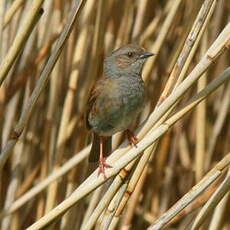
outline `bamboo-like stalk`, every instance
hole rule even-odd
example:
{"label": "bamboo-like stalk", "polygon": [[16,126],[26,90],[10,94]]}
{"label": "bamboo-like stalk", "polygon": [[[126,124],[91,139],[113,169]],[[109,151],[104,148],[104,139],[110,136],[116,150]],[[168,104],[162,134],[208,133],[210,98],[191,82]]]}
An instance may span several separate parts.
{"label": "bamboo-like stalk", "polygon": [[226,211],[227,205],[229,198],[230,192],[227,192],[227,193],[218,205],[216,206],[215,211],[213,215],[213,218],[210,224],[210,230],[216,230],[221,228],[222,225],[223,227],[223,213]]}
{"label": "bamboo-like stalk", "polygon": [[230,187],[230,170],[228,170],[228,173],[225,179],[208,201],[201,210],[194,221],[192,228],[192,230],[197,230],[205,220],[209,213],[213,210],[228,191],[229,191]]}
{"label": "bamboo-like stalk", "polygon": [[[196,181],[198,182],[202,177],[204,173],[204,169],[205,151],[205,146],[206,132],[205,128],[206,110],[206,103],[204,100],[197,108],[197,112],[196,123],[197,127],[196,128],[196,144],[197,142],[196,149],[196,175]],[[203,89],[205,87],[207,79],[207,75],[205,72],[202,77],[199,79],[197,89],[199,91]],[[205,33],[204,36],[202,48],[202,53],[204,53],[207,48],[207,33]]]}
{"label": "bamboo-like stalk", "polygon": [[[0,41],[4,40],[3,39],[3,34],[4,20],[4,16],[6,5],[6,1],[4,0],[2,2],[1,0],[0,7]],[[3,43],[1,43],[0,48],[0,52],[2,55],[2,49]],[[0,55],[0,62],[2,61],[2,57]]]}
{"label": "bamboo-like stalk", "polygon": [[4,27],[8,24],[14,15],[15,13],[19,8],[25,1],[26,0],[15,0],[7,11],[4,18]]}
{"label": "bamboo-like stalk", "polygon": [[66,26],[58,41],[55,51],[51,57],[50,57],[49,61],[41,74],[40,80],[37,85],[26,108],[24,110],[19,121],[14,130],[11,138],[6,144],[1,154],[0,161],[0,170],[4,165],[9,156],[10,152],[15,144],[19,136],[20,136],[31,113],[33,105],[39,96],[47,81],[48,77],[58,58],[61,52],[61,50],[70,32],[75,20],[76,20],[77,14],[83,2],[82,0],[80,3],[77,2],[74,9],[72,11],[72,15],[70,16],[70,20],[68,24]]}
{"label": "bamboo-like stalk", "polygon": [[[137,167],[137,169],[134,174],[133,178],[131,179],[130,186],[128,189],[127,194],[129,194],[124,197],[124,202],[123,200],[121,201],[126,204],[126,203],[130,195],[133,191],[137,182],[141,175],[143,170],[146,165],[146,163],[150,157],[151,151],[149,152],[144,154],[140,161],[140,163]],[[168,95],[171,90],[172,86],[173,88],[172,82],[170,77],[167,85],[166,88],[169,91],[164,91],[161,96],[158,103],[161,103],[165,96],[166,95]],[[203,19],[204,21],[205,14],[198,14],[198,16],[197,16],[199,20],[196,21],[202,21]],[[207,13],[210,8],[206,8],[206,6],[204,3],[204,11],[207,15]],[[121,214],[121,211],[124,208],[124,204],[118,209]],[[189,52],[185,53],[182,50],[183,54],[180,56],[184,56],[183,57],[189,54]],[[196,22],[194,28],[196,28],[197,30]],[[191,39],[189,34],[189,36],[189,42]],[[198,32],[200,28],[201,27],[198,27]],[[173,78],[175,81],[175,76],[173,75],[174,76]],[[191,33],[192,35],[193,33],[193,29]],[[182,57],[179,57],[179,61],[181,58]],[[179,72],[180,71],[177,71],[177,75]],[[206,21],[208,21],[208,16]],[[202,17],[202,20],[199,18]],[[156,148],[156,146],[152,147],[155,148]],[[120,214],[118,214],[116,215],[119,216]],[[185,49],[186,51],[186,47],[185,45]],[[176,83],[179,84],[179,82]],[[202,12],[203,8],[201,11]],[[128,171],[127,168],[126,170]],[[169,86],[170,84],[170,88]],[[212,14],[212,11],[211,12]]]}
{"label": "bamboo-like stalk", "polygon": [[[198,44],[199,40],[198,35],[199,37],[200,31],[204,30],[205,26],[205,20],[207,24],[209,19],[208,14],[212,15],[213,10],[211,10],[211,6],[214,9],[216,1],[212,1],[206,0],[203,4],[198,14],[191,30],[186,40],[183,48],[180,55],[177,60],[177,62],[174,67],[170,74],[169,79],[162,93],[162,100],[166,98],[169,95],[171,86],[176,79],[178,78],[180,79],[177,83],[178,85],[181,81],[181,79],[179,76],[190,53],[191,53],[191,49],[192,49],[195,42]],[[160,105],[161,101],[159,101]]]}
{"label": "bamboo-like stalk", "polygon": [[[2,74],[0,92],[0,167],[1,171],[0,196],[1,212],[0,210],[1,229],[5,230],[36,229],[37,224],[46,226],[50,229],[122,229],[143,229],[155,222],[165,228],[186,229],[198,224],[199,228],[213,230],[229,230],[229,223],[227,222],[229,194],[223,195],[223,189],[227,183],[226,171],[229,165],[229,139],[230,131],[227,127],[229,122],[230,85],[229,80],[229,53],[224,51],[230,46],[228,4],[225,0],[162,1],[140,0],[115,1],[75,0],[66,1],[56,0],[47,1],[1,0],[0,5],[0,63]],[[148,100],[136,123],[132,128],[139,141],[136,149],[130,146],[123,132],[113,135],[112,153],[107,160],[114,168],[106,169],[107,180],[97,174],[96,164],[87,163],[91,138],[84,124],[85,108],[89,92],[95,81],[103,76],[103,59],[115,49],[127,43],[137,43],[147,50],[158,54],[148,59],[143,69],[143,74]],[[41,9],[45,11],[36,23],[27,19]],[[202,82],[203,75],[207,76],[206,83]],[[202,178],[211,169],[211,173]],[[7,69],[2,68],[5,62]],[[20,36],[26,31],[24,38]]]}
{"label": "bamboo-like stalk", "polygon": [[[172,6],[170,11],[162,26],[161,31],[157,39],[153,44],[153,46],[149,49],[153,52],[157,54],[159,51],[162,45],[170,27],[178,9],[181,2],[181,0],[178,0],[173,2],[171,1],[168,3],[172,5]],[[147,61],[146,67],[143,72],[144,80],[148,80],[145,77],[149,76],[155,62],[157,56],[156,56],[151,59]]]}
{"label": "bamboo-like stalk", "polygon": [[11,207],[7,210],[3,211],[3,215],[9,214],[15,211],[28,201],[35,196],[49,185],[49,184],[58,179],[65,174],[74,167],[85,158],[88,156],[89,152],[90,146],[89,146],[83,150],[72,158],[64,165],[58,170],[57,170],[52,174],[49,176],[39,184],[37,185],[26,193],[20,198],[13,203]]}
{"label": "bamboo-like stalk", "polygon": [[[163,107],[164,109],[170,108],[171,103],[173,103],[172,99],[170,98],[173,98],[173,100],[176,100],[180,94],[178,94],[178,90],[181,94],[182,93],[186,91],[185,84],[188,88],[194,80],[195,79],[188,78],[183,82],[185,83],[180,85],[181,87],[174,91],[175,94],[171,96],[167,99],[165,101],[160,107],[159,105],[158,111],[162,112],[161,108]],[[223,33],[216,41],[206,54],[206,56],[213,55],[214,57],[215,53],[212,53],[213,50],[219,42],[219,39],[222,39],[222,45],[221,42],[218,48],[220,49],[218,50],[214,49],[215,52],[219,52],[219,50],[223,50],[222,47],[225,47],[226,41],[227,43],[229,39],[225,35],[226,31],[223,31]],[[198,75],[194,75],[194,77],[200,76]],[[167,104],[167,108],[164,104],[166,103]],[[211,62],[212,61],[209,61],[209,65]],[[201,65],[199,62],[198,66]],[[196,74],[198,73],[199,75],[199,72],[196,72]],[[114,154],[111,157],[116,155]],[[193,73],[189,74],[192,75],[192,74]],[[159,115],[158,115],[159,117],[161,116]],[[118,155],[118,154],[119,153],[115,154]],[[167,102],[169,101],[170,103]],[[87,181],[86,179],[86,181],[85,184]],[[202,60],[204,60],[203,58]],[[150,117],[151,119],[151,116]],[[148,125],[148,122],[147,123]]]}
{"label": "bamboo-like stalk", "polygon": [[228,83],[228,84],[226,87],[226,93],[224,94],[220,108],[220,111],[222,112],[219,113],[215,123],[212,136],[210,138],[209,149],[208,147],[207,153],[208,157],[207,158],[206,165],[205,163],[206,168],[210,165],[211,159],[213,155],[214,148],[221,130],[223,127],[224,121],[226,118],[228,111],[227,113],[230,103],[230,83]]}
{"label": "bamboo-like stalk", "polygon": [[[132,148],[125,156],[121,157],[120,162],[116,162],[113,168],[108,171],[107,176],[108,178],[99,177],[95,179],[96,175],[96,172],[90,177],[76,190],[71,194],[71,196],[48,213],[38,221],[28,228],[31,230],[40,229],[49,223],[68,209],[80,199],[86,195],[91,191],[107,180],[109,178],[116,174],[126,165],[138,156],[144,149],[148,147],[168,130],[171,125],[172,125],[179,119],[187,112],[196,105],[203,99],[205,98],[203,94],[208,94],[222,83],[230,79],[230,69],[228,68],[218,80],[214,81],[214,83],[207,86],[208,90],[203,90],[193,99],[191,103],[182,110],[177,114],[168,119],[165,123],[154,130],[152,134],[147,135],[139,144],[138,149]],[[220,169],[218,164],[218,170],[211,176],[207,178],[210,179],[204,182],[204,187],[200,188],[198,194],[195,193],[193,199],[217,178],[221,175]],[[224,164],[223,168],[227,167],[230,162],[228,160],[224,160]],[[93,179],[93,183],[89,183],[89,179]],[[180,208],[179,212],[183,206],[179,206]],[[223,164],[221,161],[221,167]],[[170,216],[171,218],[174,216]]]}
{"label": "bamboo-like stalk", "polygon": [[165,212],[163,216],[153,223],[148,229],[151,230],[155,230],[160,229],[172,218],[189,203],[194,199],[209,185],[217,179],[217,178],[229,164],[229,159],[230,155],[228,154],[225,158],[214,167],[200,182],[194,186],[190,192],[189,192],[183,197],[171,208],[166,212]]}
{"label": "bamboo-like stalk", "polygon": [[23,25],[22,26],[17,35],[12,46],[7,55],[4,59],[0,66],[0,84],[1,86],[4,80],[5,80],[6,76],[14,62],[16,58],[19,54],[21,50],[29,36],[31,32],[43,13],[43,11],[41,8],[41,6],[43,2],[43,0],[34,0],[30,10],[27,16],[24,20],[25,20],[25,24]]}

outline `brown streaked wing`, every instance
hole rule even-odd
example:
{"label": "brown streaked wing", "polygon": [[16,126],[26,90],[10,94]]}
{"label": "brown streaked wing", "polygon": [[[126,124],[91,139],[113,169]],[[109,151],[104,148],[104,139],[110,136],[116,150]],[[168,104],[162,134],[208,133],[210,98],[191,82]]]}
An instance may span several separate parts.
{"label": "brown streaked wing", "polygon": [[[97,114],[97,106],[94,106],[94,105],[99,94],[104,93],[108,94],[109,95],[112,88],[114,90],[116,86],[116,81],[113,80],[113,79],[106,77],[105,77],[101,79],[92,87],[87,103],[86,114],[86,126],[89,130],[91,128],[89,123],[88,120],[89,113],[96,114]],[[106,107],[102,108],[105,110],[105,113],[109,108],[111,105],[111,103],[115,103],[115,101],[112,101],[106,105],[103,105]],[[109,101],[109,98],[108,99]]]}
{"label": "brown streaked wing", "polygon": [[85,122],[87,129],[91,130],[89,129],[91,128],[90,125],[88,121],[88,117],[90,112],[93,107],[93,103],[94,104],[99,93],[98,87],[98,83],[94,85],[91,89],[88,99],[86,107]]}

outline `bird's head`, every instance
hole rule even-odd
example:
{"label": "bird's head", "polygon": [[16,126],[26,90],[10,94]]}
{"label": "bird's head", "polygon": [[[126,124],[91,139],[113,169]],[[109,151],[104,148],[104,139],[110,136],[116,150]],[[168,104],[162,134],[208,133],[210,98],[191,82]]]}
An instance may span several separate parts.
{"label": "bird's head", "polygon": [[147,58],[154,55],[154,53],[147,52],[142,48],[139,46],[135,44],[130,44],[125,46],[124,46],[114,51],[113,51],[111,55],[105,58],[104,65],[104,72],[105,72],[107,76],[116,77],[133,74],[140,75],[141,75],[142,69],[145,62]]}

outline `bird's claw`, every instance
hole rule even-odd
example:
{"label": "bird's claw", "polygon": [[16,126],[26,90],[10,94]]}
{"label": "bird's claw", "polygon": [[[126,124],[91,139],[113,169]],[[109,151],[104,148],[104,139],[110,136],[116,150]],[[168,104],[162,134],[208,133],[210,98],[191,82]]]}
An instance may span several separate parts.
{"label": "bird's claw", "polygon": [[107,178],[105,172],[105,168],[112,168],[112,166],[110,166],[110,165],[106,163],[106,161],[104,157],[103,157],[99,159],[99,167],[98,176],[102,173],[104,176],[104,178]]}

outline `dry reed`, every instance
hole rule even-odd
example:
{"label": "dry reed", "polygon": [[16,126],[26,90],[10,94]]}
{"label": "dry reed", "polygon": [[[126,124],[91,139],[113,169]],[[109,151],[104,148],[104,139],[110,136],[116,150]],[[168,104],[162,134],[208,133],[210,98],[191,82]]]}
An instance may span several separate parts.
{"label": "dry reed", "polygon": [[[40,0],[1,0],[0,5],[0,110],[1,114],[0,131],[0,203],[1,207],[0,216],[1,230],[41,229],[45,227],[49,229],[77,230],[102,229],[152,229],[194,229],[225,230],[230,229],[230,223],[228,218],[230,198],[230,130],[229,126],[230,86],[230,55],[228,50],[230,43],[229,2],[224,0],[200,0],[186,1],[178,0],[160,1],[140,0],[110,1],[80,0],[70,1],[52,0],[48,1]],[[116,134],[113,139],[113,152],[107,160],[114,167],[107,170],[107,178],[97,177],[97,166],[88,164],[87,159],[90,146],[90,136],[84,125],[84,116],[85,106],[90,88],[101,75],[104,56],[119,46],[132,42],[138,43],[148,50],[158,54],[146,63],[143,74],[149,98],[144,110],[136,124],[136,133],[139,140],[138,148],[132,148],[122,134]]]}

